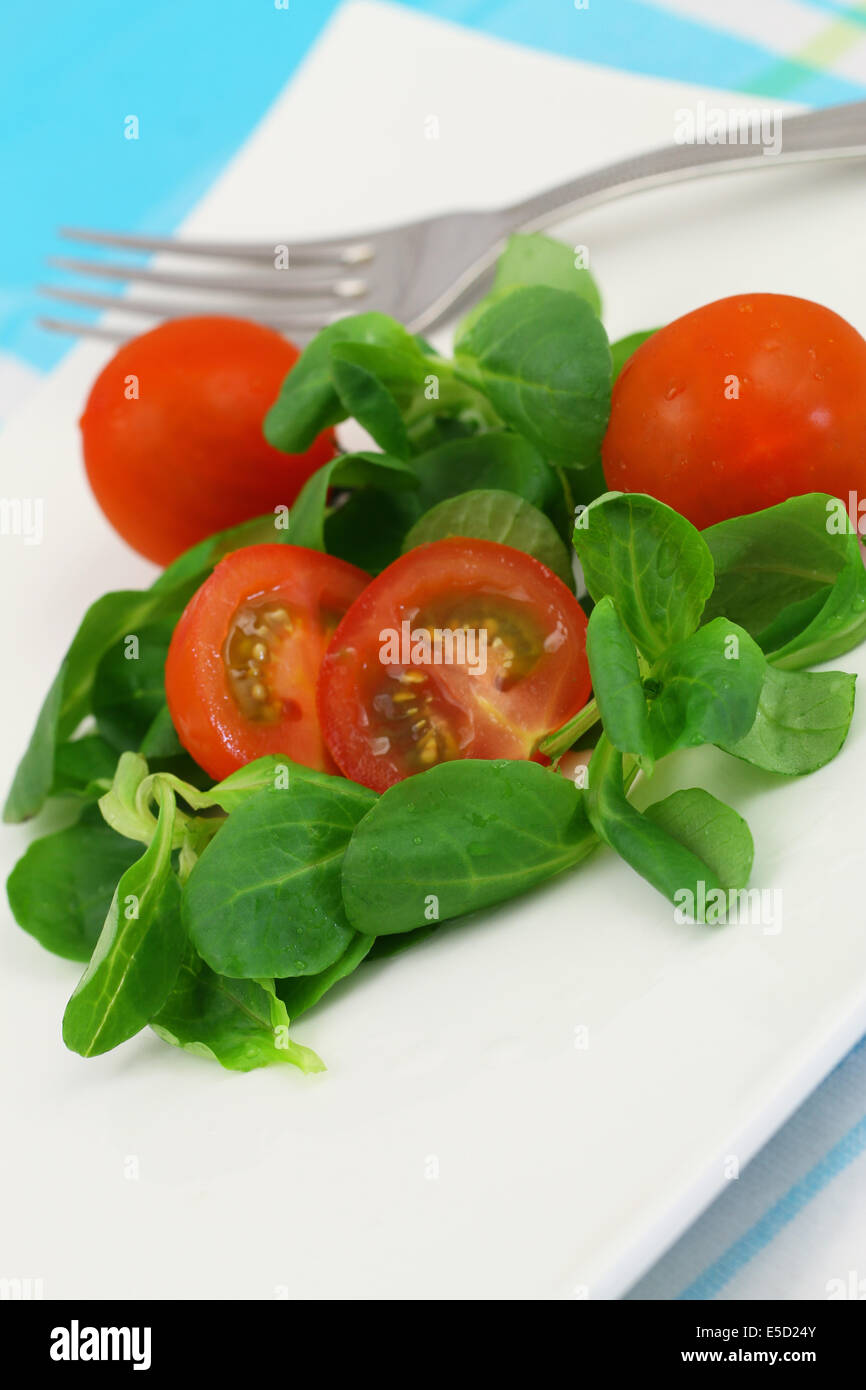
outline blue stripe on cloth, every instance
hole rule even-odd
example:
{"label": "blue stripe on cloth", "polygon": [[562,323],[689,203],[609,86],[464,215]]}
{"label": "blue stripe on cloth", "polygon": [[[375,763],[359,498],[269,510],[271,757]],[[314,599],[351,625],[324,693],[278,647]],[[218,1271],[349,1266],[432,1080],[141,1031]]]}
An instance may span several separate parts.
{"label": "blue stripe on cloth", "polygon": [[866,26],[866,7],[861,0],[839,0],[806,0],[811,8],[825,11],[837,18],[848,20],[854,24]]}
{"label": "blue stripe on cloth", "polygon": [[[861,1039],[787,1121],[694,1223],[624,1297],[630,1300],[710,1299],[716,1297],[786,1297],[786,1282],[771,1252],[776,1237],[800,1218],[790,1237],[807,1250],[818,1234],[810,1203],[856,1160],[863,1159],[864,1094],[866,1090],[866,1039]],[[841,1198],[843,1206],[850,1197],[852,1177]],[[722,1293],[735,1280],[734,1288]]]}
{"label": "blue stripe on cloth", "polygon": [[[253,5],[244,0],[152,0],[145,6],[117,4],[117,0],[90,0],[70,6],[0,5],[0,51],[5,59],[0,101],[0,157],[8,205],[0,223],[0,346],[38,368],[49,368],[67,351],[69,341],[39,330],[34,319],[47,308],[34,292],[46,256],[70,252],[54,235],[58,223],[169,233],[201,198],[282,89],[338,4],[338,0],[290,0],[290,9],[277,10],[272,0]],[[135,143],[122,138],[126,115],[138,115],[141,135]],[[52,272],[54,283],[64,283],[64,277]]]}
{"label": "blue stripe on cloth", "polygon": [[724,6],[717,28],[658,8],[648,0],[589,0],[588,9],[576,9],[572,0],[431,0],[397,0],[406,7],[447,18],[478,31],[568,57],[700,85],[748,91],[818,106],[851,100],[866,95],[866,88],[724,31]]}
{"label": "blue stripe on cloth", "polygon": [[837,1144],[775,1203],[743,1236],[732,1245],[695,1280],[677,1296],[678,1300],[711,1300],[751,1260],[762,1250],[842,1171],[866,1149],[866,1115],[837,1142]]}

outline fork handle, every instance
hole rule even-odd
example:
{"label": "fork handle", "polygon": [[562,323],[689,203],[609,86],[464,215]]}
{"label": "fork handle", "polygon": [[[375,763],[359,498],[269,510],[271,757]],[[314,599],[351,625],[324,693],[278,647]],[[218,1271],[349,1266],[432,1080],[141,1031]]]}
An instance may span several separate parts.
{"label": "fork handle", "polygon": [[782,118],[774,112],[774,135],[778,121],[783,122],[779,152],[754,144],[676,144],[626,159],[562,184],[502,210],[503,223],[511,230],[534,231],[562,218],[564,214],[636,192],[711,174],[757,167],[771,167],[777,162],[805,161],[866,155],[866,100]]}

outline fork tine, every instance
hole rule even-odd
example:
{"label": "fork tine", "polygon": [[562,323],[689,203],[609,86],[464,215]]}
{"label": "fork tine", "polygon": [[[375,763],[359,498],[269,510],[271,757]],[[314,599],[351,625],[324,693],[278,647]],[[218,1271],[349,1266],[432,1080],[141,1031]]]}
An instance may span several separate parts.
{"label": "fork tine", "polygon": [[[127,341],[136,335],[125,328],[100,322],[90,322],[43,317],[36,320],[38,326],[45,330],[71,336],[100,339],[119,344]],[[274,330],[290,338],[294,345],[301,347],[306,345],[314,335],[328,320],[303,328],[290,328],[285,324],[273,324]]]}
{"label": "fork tine", "polygon": [[[48,297],[73,304],[164,320],[198,315],[202,313],[202,304],[179,300],[140,299],[79,290],[58,286],[38,286],[38,292]],[[314,314],[304,316],[287,310],[262,312],[262,305],[245,306],[242,302],[233,306],[233,313],[281,331],[301,330],[315,332],[328,320]]]}
{"label": "fork tine", "polygon": [[186,289],[265,296],[271,300],[276,296],[287,298],[293,295],[316,298],[329,302],[358,298],[366,294],[367,284],[362,278],[343,277],[334,279],[334,275],[304,271],[300,280],[295,272],[272,269],[248,275],[191,275],[149,266],[134,266],[64,258],[49,258],[49,265],[89,276],[132,282],[140,281]]}
{"label": "fork tine", "polygon": [[222,243],[100,231],[95,229],[61,227],[58,234],[65,239],[91,244],[156,253],[167,253],[200,257],[273,263],[278,248],[284,246],[288,249],[290,262],[297,264],[312,264],[333,263],[348,266],[362,264],[372,259],[375,253],[374,238],[361,236],[341,239],[300,242],[246,243]]}
{"label": "fork tine", "polygon": [[88,336],[118,343],[123,342],[129,335],[122,329],[111,327],[101,323],[87,324],[75,321],[50,318],[40,318],[36,320],[38,327],[45,330],[75,336]]}

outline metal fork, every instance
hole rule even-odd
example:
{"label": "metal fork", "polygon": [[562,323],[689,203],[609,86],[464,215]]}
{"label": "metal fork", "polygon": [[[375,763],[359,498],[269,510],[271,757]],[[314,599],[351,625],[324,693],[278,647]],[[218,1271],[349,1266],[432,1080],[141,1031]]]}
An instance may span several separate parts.
{"label": "metal fork", "polygon": [[[439,215],[396,227],[340,238],[284,244],[225,243],[130,235],[71,228],[60,229],[62,236],[79,242],[211,262],[212,271],[193,274],[159,263],[142,265],[59,258],[50,263],[83,275],[168,289],[168,297],[120,296],[55,286],[41,287],[52,298],[158,320],[195,313],[227,313],[259,320],[304,343],[325,324],[348,313],[375,309],[399,318],[414,332],[431,329],[462,305],[487,277],[509,233],[538,230],[578,210],[648,189],[720,172],[773,167],[778,164],[866,156],[866,100],[783,118],[780,152],[772,153],[756,143],[678,144],[629,158],[577,178],[504,209]],[[123,340],[130,331],[101,323],[90,324],[52,318],[39,321],[51,330]],[[284,248],[288,251],[288,268],[276,267]]]}

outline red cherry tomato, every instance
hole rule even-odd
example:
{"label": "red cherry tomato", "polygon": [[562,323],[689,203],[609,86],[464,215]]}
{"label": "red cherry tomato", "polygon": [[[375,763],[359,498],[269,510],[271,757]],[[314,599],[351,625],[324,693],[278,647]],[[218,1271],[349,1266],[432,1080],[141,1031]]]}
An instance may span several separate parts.
{"label": "red cherry tomato", "polygon": [[694,311],[654,333],[627,362],[614,387],[610,422],[603,446],[603,467],[609,488],[649,493],[679,511],[700,527],[776,504],[794,495],[820,490],[841,497],[847,504],[850,491],[866,497],[866,341],[849,323],[830,310],[810,301],[778,294],[751,294],[722,299]]}
{"label": "red cherry tomato", "polygon": [[378,791],[442,761],[461,757],[530,759],[540,737],[572,717],[588,701],[590,682],[585,646],[587,620],[572,592],[542,564],[519,550],[489,541],[449,538],[419,547],[402,556],[371,582],[338,626],[322,664],[318,687],[319,715],[329,749],[343,774]]}
{"label": "red cherry tomato", "polygon": [[370,579],[356,567],[322,553],[290,545],[267,544],[239,549],[223,559],[187,606],[173,634],[166,665],[166,697],[180,742],[203,769],[218,781],[257,757],[277,753],[317,770],[335,771],[323,742],[316,711],[316,682],[322,656],[340,619]]}
{"label": "red cherry tomato", "polygon": [[197,317],[169,321],[125,344],[101,372],[92,389],[81,422],[86,470],[93,492],[108,520],[131,546],[159,564],[166,564],[207,535],[293,502],[305,479],[334,455],[333,435],[328,430],[302,455],[283,454],[264,441],[262,420],[299,355],[297,349],[273,330],[243,320],[224,317]]}

